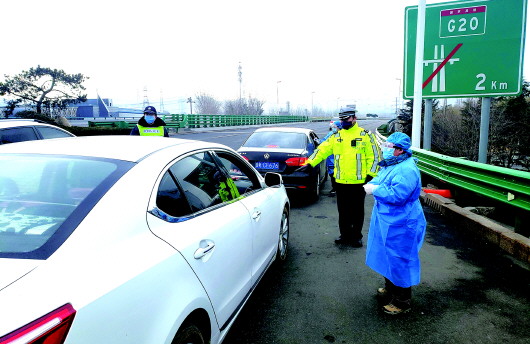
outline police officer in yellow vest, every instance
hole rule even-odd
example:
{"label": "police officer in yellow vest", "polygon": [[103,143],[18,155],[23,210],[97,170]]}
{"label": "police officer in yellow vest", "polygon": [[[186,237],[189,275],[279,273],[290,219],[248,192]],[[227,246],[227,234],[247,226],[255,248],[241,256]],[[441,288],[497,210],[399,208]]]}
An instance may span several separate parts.
{"label": "police officer in yellow vest", "polygon": [[364,221],[364,207],[365,193],[363,185],[375,177],[379,168],[378,163],[381,158],[381,151],[374,134],[358,126],[355,109],[351,107],[341,108],[339,113],[342,129],[332,135],[317,148],[307,161],[307,164],[298,169],[302,171],[310,169],[332,154],[335,162],[334,172],[339,222],[340,235],[334,242],[355,247],[362,247],[362,229]]}
{"label": "police officer in yellow vest", "polygon": [[169,137],[168,131],[165,127],[165,122],[161,119],[157,117],[157,112],[154,106],[147,106],[144,110],[144,116],[140,119],[135,127],[131,131],[130,135],[151,136],[160,136]]}

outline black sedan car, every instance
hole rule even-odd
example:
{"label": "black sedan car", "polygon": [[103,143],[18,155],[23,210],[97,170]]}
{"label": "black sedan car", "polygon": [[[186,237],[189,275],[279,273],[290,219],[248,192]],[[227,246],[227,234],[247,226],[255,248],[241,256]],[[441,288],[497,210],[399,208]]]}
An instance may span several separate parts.
{"label": "black sedan car", "polygon": [[323,161],[309,173],[303,172],[298,172],[295,170],[303,165],[319,144],[319,138],[313,130],[301,128],[283,127],[259,128],[252,133],[237,151],[245,158],[262,174],[269,172],[276,172],[282,175],[284,184],[286,188],[299,190],[308,193],[315,202],[319,197],[321,188],[327,177],[325,165]]}

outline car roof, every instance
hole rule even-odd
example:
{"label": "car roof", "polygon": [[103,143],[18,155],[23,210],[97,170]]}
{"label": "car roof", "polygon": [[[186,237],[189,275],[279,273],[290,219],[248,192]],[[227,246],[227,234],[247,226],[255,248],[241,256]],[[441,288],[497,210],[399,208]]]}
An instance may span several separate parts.
{"label": "car roof", "polygon": [[15,127],[28,126],[49,126],[58,128],[55,125],[46,123],[31,119],[3,119],[1,120],[0,121],[0,129],[7,128]]}
{"label": "car roof", "polygon": [[313,130],[305,128],[289,127],[270,127],[266,128],[260,128],[255,130],[255,132],[286,132],[303,133],[308,134],[308,133],[313,131]]}
{"label": "car roof", "polygon": [[82,156],[123,160],[136,162],[151,154],[156,151],[173,146],[182,145],[182,152],[205,148],[229,148],[223,145],[200,141],[161,137],[153,137],[122,135],[116,135],[114,136],[93,136],[61,138],[44,140],[19,142],[15,144],[3,145],[0,148],[0,154],[6,153],[19,154],[23,153],[34,154],[49,154]]}

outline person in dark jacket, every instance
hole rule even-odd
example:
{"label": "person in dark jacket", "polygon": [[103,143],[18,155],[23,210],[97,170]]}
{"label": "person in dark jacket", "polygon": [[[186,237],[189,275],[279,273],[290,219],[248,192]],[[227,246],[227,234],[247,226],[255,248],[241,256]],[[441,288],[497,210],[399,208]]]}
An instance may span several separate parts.
{"label": "person in dark jacket", "polygon": [[144,110],[144,116],[140,119],[135,127],[131,131],[130,135],[151,136],[160,136],[169,137],[168,131],[166,127],[165,129],[166,124],[163,120],[157,117],[157,112],[154,106],[147,106]]}

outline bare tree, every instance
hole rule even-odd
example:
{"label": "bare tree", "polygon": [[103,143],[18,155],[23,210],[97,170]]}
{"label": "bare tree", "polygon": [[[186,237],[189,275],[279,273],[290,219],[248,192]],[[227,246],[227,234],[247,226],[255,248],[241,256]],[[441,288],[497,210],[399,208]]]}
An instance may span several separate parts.
{"label": "bare tree", "polygon": [[491,122],[488,148],[491,162],[493,164],[509,168],[517,167],[528,170],[530,166],[530,103],[528,99],[530,95],[529,83],[523,82],[523,91],[518,97],[502,97],[495,100],[492,105],[491,114]]}
{"label": "bare tree", "polygon": [[258,116],[262,115],[264,111],[263,106],[265,102],[256,98],[249,96],[248,99],[246,98],[225,101],[224,106],[224,110],[225,114],[230,115],[249,115]]}
{"label": "bare tree", "polygon": [[204,114],[221,114],[221,105],[223,104],[212,96],[203,92],[198,94],[195,96],[196,100],[195,101],[197,109],[197,113]]}
{"label": "bare tree", "polygon": [[459,157],[464,156],[468,146],[472,143],[468,142],[470,137],[467,129],[464,124],[460,109],[452,106],[448,106],[445,111],[438,111],[433,114],[432,149],[439,153],[451,156]]}
{"label": "bare tree", "polygon": [[258,98],[253,98],[249,96],[247,104],[247,108],[248,114],[249,115],[259,116],[263,114],[264,111],[263,106],[265,103],[265,101],[257,99]]}

